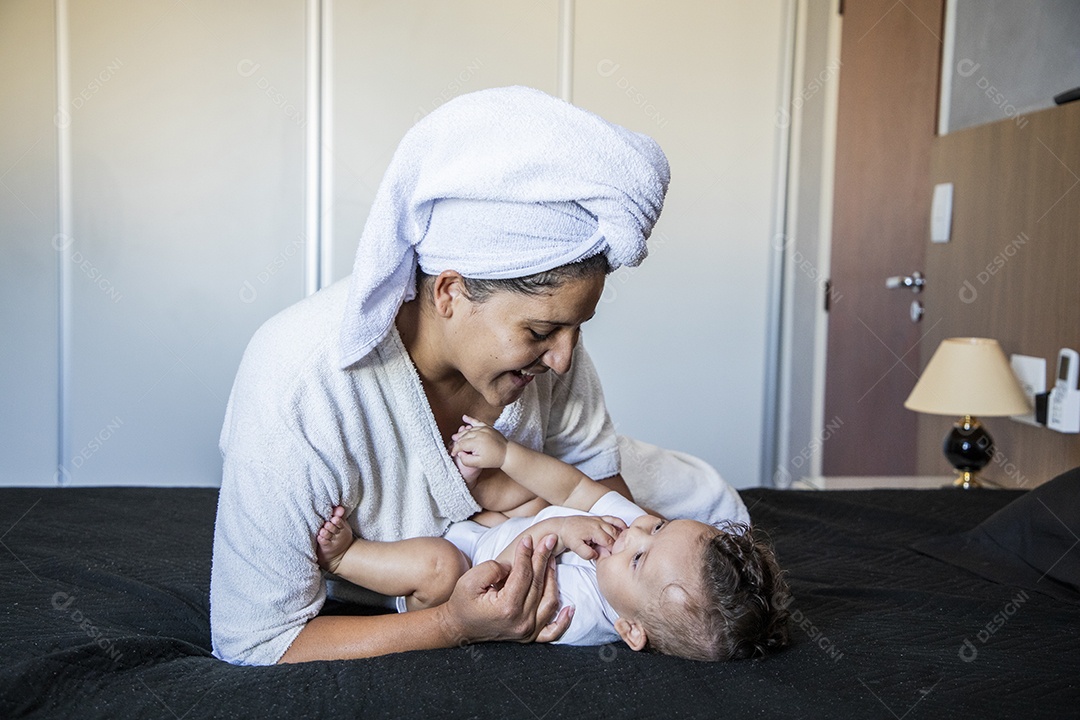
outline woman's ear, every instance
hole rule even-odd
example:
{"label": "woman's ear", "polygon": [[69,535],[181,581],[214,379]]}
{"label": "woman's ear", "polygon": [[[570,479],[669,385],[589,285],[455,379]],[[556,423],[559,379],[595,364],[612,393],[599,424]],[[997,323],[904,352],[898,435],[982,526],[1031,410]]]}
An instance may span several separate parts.
{"label": "woman's ear", "polygon": [[634,620],[628,620],[623,617],[619,617],[615,622],[614,627],[616,631],[626,644],[634,651],[641,651],[646,646],[647,638],[645,630],[640,623]]}
{"label": "woman's ear", "polygon": [[445,270],[435,277],[432,283],[432,298],[436,313],[442,317],[447,318],[452,316],[455,304],[455,300],[468,298],[464,288],[464,277],[454,270]]}

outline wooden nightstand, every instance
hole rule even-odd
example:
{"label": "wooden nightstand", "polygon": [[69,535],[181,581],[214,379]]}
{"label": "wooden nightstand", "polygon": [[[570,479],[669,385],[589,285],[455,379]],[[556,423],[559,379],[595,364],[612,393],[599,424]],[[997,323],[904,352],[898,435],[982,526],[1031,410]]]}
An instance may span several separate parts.
{"label": "wooden nightstand", "polygon": [[805,477],[792,483],[791,489],[808,490],[843,490],[866,489],[933,489],[952,486],[954,475],[946,476],[827,476]]}

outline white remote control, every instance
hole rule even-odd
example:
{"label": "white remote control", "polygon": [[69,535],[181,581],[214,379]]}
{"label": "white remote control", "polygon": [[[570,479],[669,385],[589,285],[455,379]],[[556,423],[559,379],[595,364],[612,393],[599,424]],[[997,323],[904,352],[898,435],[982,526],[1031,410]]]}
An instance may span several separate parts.
{"label": "white remote control", "polygon": [[1065,433],[1080,433],[1080,378],[1080,356],[1075,349],[1061,349],[1058,358],[1057,377],[1055,386],[1051,392],[1048,404],[1047,417],[1047,427]]}

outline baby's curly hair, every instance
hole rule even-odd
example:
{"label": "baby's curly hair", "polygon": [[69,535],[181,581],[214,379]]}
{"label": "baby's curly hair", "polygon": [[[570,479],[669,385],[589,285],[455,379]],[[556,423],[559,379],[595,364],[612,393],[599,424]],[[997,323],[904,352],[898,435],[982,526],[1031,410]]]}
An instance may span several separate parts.
{"label": "baby's curly hair", "polygon": [[700,582],[700,593],[683,592],[685,602],[665,602],[646,611],[645,616],[649,649],[665,654],[706,661],[760,658],[789,645],[788,617],[791,595],[770,543],[748,525],[741,523],[728,523],[718,528],[719,532],[705,541],[701,556],[703,570]]}

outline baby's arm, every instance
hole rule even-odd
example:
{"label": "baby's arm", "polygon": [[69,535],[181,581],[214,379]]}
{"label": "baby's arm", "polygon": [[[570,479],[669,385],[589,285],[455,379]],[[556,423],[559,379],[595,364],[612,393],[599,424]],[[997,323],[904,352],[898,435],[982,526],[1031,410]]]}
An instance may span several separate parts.
{"label": "baby's arm", "polygon": [[462,416],[466,423],[453,437],[454,443],[451,453],[459,463],[472,468],[500,468],[515,481],[551,504],[587,511],[610,489],[596,482],[569,464],[509,441],[493,428],[468,416]]}
{"label": "baby's arm", "polygon": [[627,528],[621,519],[609,516],[571,515],[545,519],[535,523],[520,534],[504,549],[496,559],[503,563],[511,562],[518,543],[526,536],[531,537],[534,544],[547,535],[556,534],[558,541],[552,553],[553,557],[569,549],[588,561],[599,556],[598,548],[602,547],[610,549],[620,532]]}
{"label": "baby's arm", "polygon": [[[505,513],[527,504],[537,498],[536,493],[530,491],[512,479],[502,470],[495,468],[490,469],[470,468],[474,472],[482,472],[479,478],[468,485],[473,497],[482,508]],[[464,466],[462,454],[454,458],[459,466]],[[535,516],[542,506],[526,514]]]}
{"label": "baby's arm", "polygon": [[[472,496],[485,511],[469,519],[489,527],[504,521],[508,517],[531,517],[547,506],[547,502],[512,479],[502,469],[471,467],[462,462],[462,454],[454,457],[455,462]],[[459,432],[464,430],[467,426],[461,426]]]}

